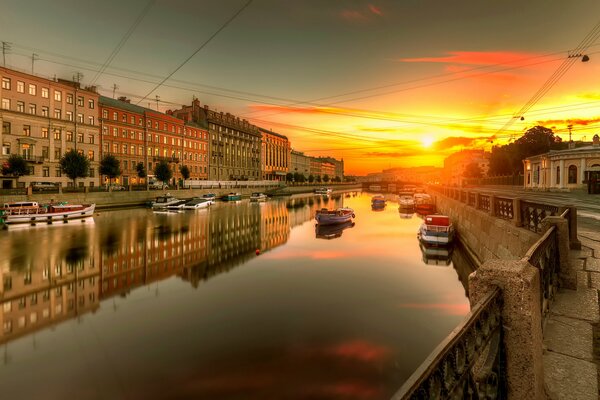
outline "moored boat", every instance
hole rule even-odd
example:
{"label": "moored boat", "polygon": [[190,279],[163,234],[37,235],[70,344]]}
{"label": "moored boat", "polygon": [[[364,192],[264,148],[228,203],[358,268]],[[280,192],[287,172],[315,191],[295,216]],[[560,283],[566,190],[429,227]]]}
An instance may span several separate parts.
{"label": "moored boat", "polygon": [[434,214],[425,216],[424,221],[421,226],[417,235],[420,241],[429,245],[447,245],[453,242],[454,236],[454,228],[448,216]]}
{"label": "moored boat", "polygon": [[384,196],[379,194],[378,195],[374,195],[371,200],[371,205],[373,209],[379,209],[377,210],[383,209],[386,205],[386,200]]}
{"label": "moored boat", "polygon": [[174,197],[167,193],[166,195],[161,196],[157,196],[155,200],[152,202],[151,206],[156,209],[165,208],[176,203],[181,201],[181,200]]}
{"label": "moored boat", "polygon": [[350,208],[346,208],[342,207],[335,210],[329,210],[325,208],[316,211],[315,218],[318,224],[323,225],[339,224],[344,223],[350,221],[355,217],[354,210]]}
{"label": "moored boat", "polygon": [[184,203],[182,208],[187,210],[194,209],[206,208],[213,204],[213,200],[208,199],[204,198],[194,198]]}
{"label": "moored boat", "polygon": [[169,210],[181,210],[187,202],[187,200],[180,200],[178,201],[173,203],[165,207]]}
{"label": "moored boat", "polygon": [[412,194],[400,194],[398,199],[399,205],[402,208],[413,208],[415,203]]}
{"label": "moored boat", "polygon": [[315,194],[328,195],[332,193],[332,189],[331,188],[321,187],[323,188],[318,188],[314,190],[314,192]]}
{"label": "moored boat", "polygon": [[267,195],[263,193],[255,192],[256,193],[252,193],[250,197],[250,201],[255,202],[259,202],[266,201],[267,199]]}
{"label": "moored boat", "polygon": [[234,201],[241,200],[241,195],[242,194],[238,193],[231,192],[227,194],[222,196],[221,199],[225,201]]}
{"label": "moored boat", "polygon": [[4,203],[3,209],[4,215],[2,217],[6,225],[24,223],[32,224],[41,223],[51,223],[55,221],[62,221],[92,217],[95,209],[95,204],[59,204],[39,205],[37,202],[31,201],[26,202],[18,202]]}
{"label": "moored boat", "polygon": [[414,207],[416,212],[420,214],[430,214],[435,213],[435,205],[432,198],[428,194],[422,193],[415,193],[414,198]]}
{"label": "moored boat", "polygon": [[214,204],[216,200],[216,194],[212,193],[202,194],[202,199],[205,199],[209,201],[211,203],[209,204]]}

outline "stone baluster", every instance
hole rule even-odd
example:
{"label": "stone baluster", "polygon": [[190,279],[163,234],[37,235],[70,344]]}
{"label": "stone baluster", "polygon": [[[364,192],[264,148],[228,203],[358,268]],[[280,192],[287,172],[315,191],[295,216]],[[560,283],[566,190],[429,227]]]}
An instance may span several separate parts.
{"label": "stone baluster", "polygon": [[558,238],[558,248],[560,264],[559,271],[559,278],[560,286],[564,288],[576,290],[577,288],[577,270],[571,267],[568,257],[569,253],[569,224],[567,220],[559,216],[548,216],[543,219],[541,223],[542,227],[542,235],[553,226],[556,226]]}
{"label": "stone baluster", "polygon": [[513,200],[513,222],[516,227],[522,227],[523,225],[521,209],[521,200],[520,198],[516,198],[514,199]]}

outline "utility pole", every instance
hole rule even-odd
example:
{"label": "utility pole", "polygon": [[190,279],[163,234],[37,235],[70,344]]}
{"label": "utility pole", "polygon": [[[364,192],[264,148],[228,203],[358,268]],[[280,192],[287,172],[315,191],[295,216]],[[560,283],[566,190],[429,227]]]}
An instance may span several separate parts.
{"label": "utility pole", "polygon": [[570,124],[568,125],[569,133],[569,142],[572,142],[571,129],[572,131],[572,124]]}
{"label": "utility pole", "polygon": [[159,101],[160,97],[157,95],[155,96],[156,102],[156,110],[159,111]]}
{"label": "utility pole", "polygon": [[6,66],[6,62],[5,57],[7,52],[8,53],[11,49],[11,43],[9,42],[2,41],[2,48],[3,64],[4,68]]}
{"label": "utility pole", "polygon": [[35,53],[33,53],[32,56],[32,76],[34,73],[34,62],[39,59],[38,55]]}
{"label": "utility pole", "polygon": [[115,84],[113,84],[113,94],[112,98],[114,99],[115,97],[115,93],[116,91],[119,87]]}

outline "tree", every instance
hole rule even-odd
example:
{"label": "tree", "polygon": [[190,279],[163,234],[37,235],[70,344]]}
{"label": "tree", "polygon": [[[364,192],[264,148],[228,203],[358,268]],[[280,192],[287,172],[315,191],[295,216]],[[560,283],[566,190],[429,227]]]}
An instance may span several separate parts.
{"label": "tree", "polygon": [[290,182],[294,181],[294,174],[292,173],[287,173],[286,176],[286,182]]}
{"label": "tree", "polygon": [[189,169],[186,165],[182,165],[180,168],[180,172],[184,180],[185,180],[189,179],[190,175],[190,171]]}
{"label": "tree", "polygon": [[137,176],[141,179],[141,178],[145,178],[147,176],[145,168],[144,163],[140,162],[136,165]]}
{"label": "tree", "polygon": [[13,154],[9,156],[9,157],[6,163],[2,168],[2,174],[6,176],[11,176],[11,175],[16,177],[18,182],[18,178],[24,175],[28,175],[30,171],[24,158],[17,154]]}
{"label": "tree", "polygon": [[329,183],[330,178],[328,174],[325,174],[323,177],[323,182],[327,183],[328,181]]}
{"label": "tree", "polygon": [[300,182],[300,183],[305,181],[304,175],[297,172],[296,171],[293,175],[293,178],[295,182]]}
{"label": "tree", "polygon": [[112,180],[121,175],[122,171],[120,168],[120,162],[115,156],[111,154],[107,154],[101,159],[100,164],[99,171],[101,175],[106,175],[109,179],[109,183],[112,183]]}
{"label": "tree", "polygon": [[318,175],[315,177],[315,181],[319,183],[321,182],[321,177],[322,176]]}
{"label": "tree", "polygon": [[313,183],[315,179],[315,178],[312,174],[310,175],[309,175],[308,179],[309,183]]}
{"label": "tree", "polygon": [[160,162],[156,164],[154,171],[155,177],[156,175],[157,180],[161,181],[165,185],[167,185],[169,180],[172,178],[172,171],[169,165],[166,161],[160,161]]}
{"label": "tree", "polygon": [[467,164],[463,172],[463,177],[466,178],[481,178],[482,176],[482,172],[479,165],[475,162],[470,162],[472,163]]}
{"label": "tree", "polygon": [[73,180],[73,185],[76,186],[76,178],[82,178],[87,177],[89,173],[90,163],[88,158],[84,155],[73,149],[71,149],[63,155],[59,163],[62,170],[69,178]]}

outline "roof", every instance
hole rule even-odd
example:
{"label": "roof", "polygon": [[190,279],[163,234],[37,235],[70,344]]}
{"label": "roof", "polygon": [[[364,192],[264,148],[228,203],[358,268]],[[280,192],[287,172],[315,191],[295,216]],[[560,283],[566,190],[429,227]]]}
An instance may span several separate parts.
{"label": "roof", "polygon": [[258,127],[260,131],[266,133],[266,134],[270,134],[276,136],[277,136],[286,140],[288,139],[287,137],[281,134],[279,134],[270,130],[264,129],[266,128]]}
{"label": "roof", "polygon": [[136,113],[142,114],[145,112],[149,112],[156,113],[158,111],[143,107],[123,101],[103,96],[99,96],[99,104],[107,106],[125,110]]}

